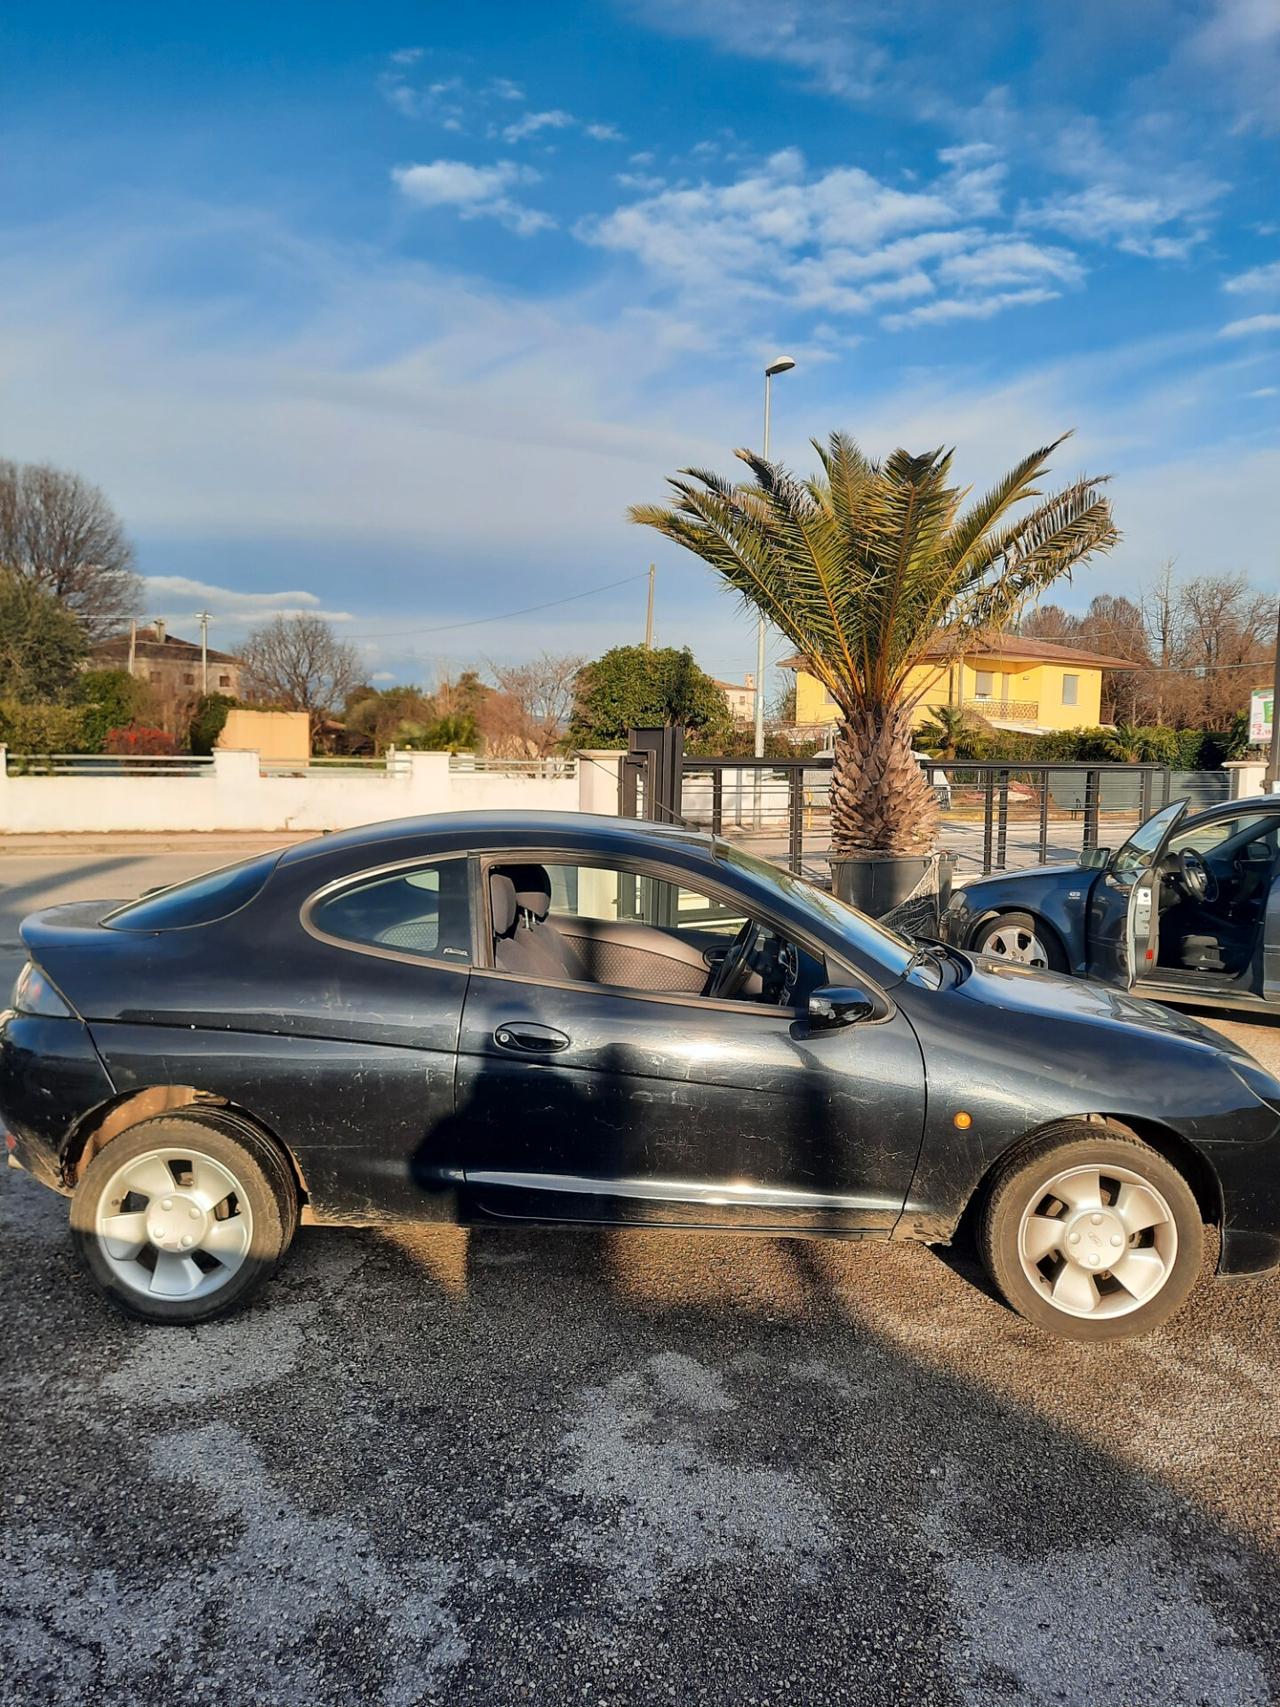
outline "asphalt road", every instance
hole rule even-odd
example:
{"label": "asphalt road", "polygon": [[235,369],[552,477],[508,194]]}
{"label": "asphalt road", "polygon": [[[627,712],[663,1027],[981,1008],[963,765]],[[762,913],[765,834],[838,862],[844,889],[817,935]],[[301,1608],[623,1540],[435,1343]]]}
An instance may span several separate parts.
{"label": "asphalt road", "polygon": [[[307,1229],[249,1311],[193,1331],[143,1328],[113,1314],[75,1269],[64,1204],[19,1174],[0,1174],[0,1286],[4,1287],[0,1701],[271,1703],[558,1702],[1192,1704],[1260,1706],[1280,1694],[1279,1282],[1207,1285],[1159,1337],[1097,1351],[1045,1339],[990,1297],[970,1260],[915,1248],[665,1234],[426,1230],[395,1235]],[[48,900],[127,891],[175,872],[176,858],[143,869],[112,853],[0,860],[0,937],[9,949],[14,914]]]}

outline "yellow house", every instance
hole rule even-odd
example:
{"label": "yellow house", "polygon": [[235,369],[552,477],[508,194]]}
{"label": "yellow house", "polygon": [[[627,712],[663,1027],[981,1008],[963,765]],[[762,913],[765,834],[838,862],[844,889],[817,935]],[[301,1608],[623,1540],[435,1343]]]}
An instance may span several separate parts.
{"label": "yellow house", "polygon": [[[978,714],[995,728],[1034,734],[1096,726],[1100,723],[1103,671],[1133,669],[1132,663],[1118,657],[1010,635],[994,635],[972,645],[962,658],[948,659],[941,649],[915,668],[908,679],[908,693],[918,696],[915,726],[928,722],[935,706],[948,705]],[[784,659],[782,667],[796,670],[796,725],[819,730],[838,721],[839,711],[823,684],[805,669],[803,657]]]}

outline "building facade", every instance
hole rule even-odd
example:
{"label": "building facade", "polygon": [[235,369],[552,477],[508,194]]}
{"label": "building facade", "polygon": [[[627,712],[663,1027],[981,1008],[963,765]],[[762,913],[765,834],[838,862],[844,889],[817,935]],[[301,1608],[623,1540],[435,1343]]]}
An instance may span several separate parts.
{"label": "building facade", "polygon": [[169,634],[164,621],[156,621],[153,625],[105,640],[92,647],[90,667],[104,669],[123,669],[150,685],[163,702],[199,698],[205,691],[238,697],[243,664],[233,656],[209,647],[203,657],[200,644]]}
{"label": "building facade", "polygon": [[735,722],[740,723],[753,723],[755,715],[755,684],[753,674],[748,673],[741,684],[716,680],[716,685],[723,693]]}
{"label": "building facade", "polygon": [[[1036,734],[1098,726],[1102,719],[1103,672],[1134,667],[1122,658],[1016,636],[994,635],[972,644],[960,658],[937,651],[915,668],[908,677],[907,693],[916,699],[915,727],[928,722],[939,705],[961,709],[981,717],[997,729]],[[822,683],[804,668],[804,659],[796,656],[782,664],[796,672],[796,725],[816,731],[824,730],[839,720],[840,711]]]}

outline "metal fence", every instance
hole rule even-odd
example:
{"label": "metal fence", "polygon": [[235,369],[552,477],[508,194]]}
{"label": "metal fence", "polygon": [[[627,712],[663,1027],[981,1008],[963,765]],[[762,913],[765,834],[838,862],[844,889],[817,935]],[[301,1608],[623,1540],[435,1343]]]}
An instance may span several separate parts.
{"label": "metal fence", "polygon": [[5,769],[10,776],[79,776],[83,777],[156,776],[183,776],[212,774],[213,761],[211,757],[194,755],[141,755],[19,754],[10,752],[5,755]]}
{"label": "metal fence", "polygon": [[[1128,764],[992,764],[928,760],[921,763],[939,802],[938,847],[955,855],[957,877],[1077,858],[1084,847],[1121,844],[1146,817],[1173,798],[1192,798],[1194,810],[1227,796],[1230,784],[1225,772],[1174,773],[1161,766]],[[822,880],[829,878],[831,758],[786,761],[684,757],[678,768],[678,786],[668,811],[641,762],[631,783],[631,811],[709,829],[791,869]]]}

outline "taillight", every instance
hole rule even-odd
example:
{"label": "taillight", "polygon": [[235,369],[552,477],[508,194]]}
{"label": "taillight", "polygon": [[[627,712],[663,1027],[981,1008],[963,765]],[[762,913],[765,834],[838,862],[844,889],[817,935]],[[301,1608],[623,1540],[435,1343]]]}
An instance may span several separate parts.
{"label": "taillight", "polygon": [[11,1006],[18,1011],[28,1015],[65,1018],[74,1017],[73,1011],[35,962],[29,960],[18,975],[11,998]]}

